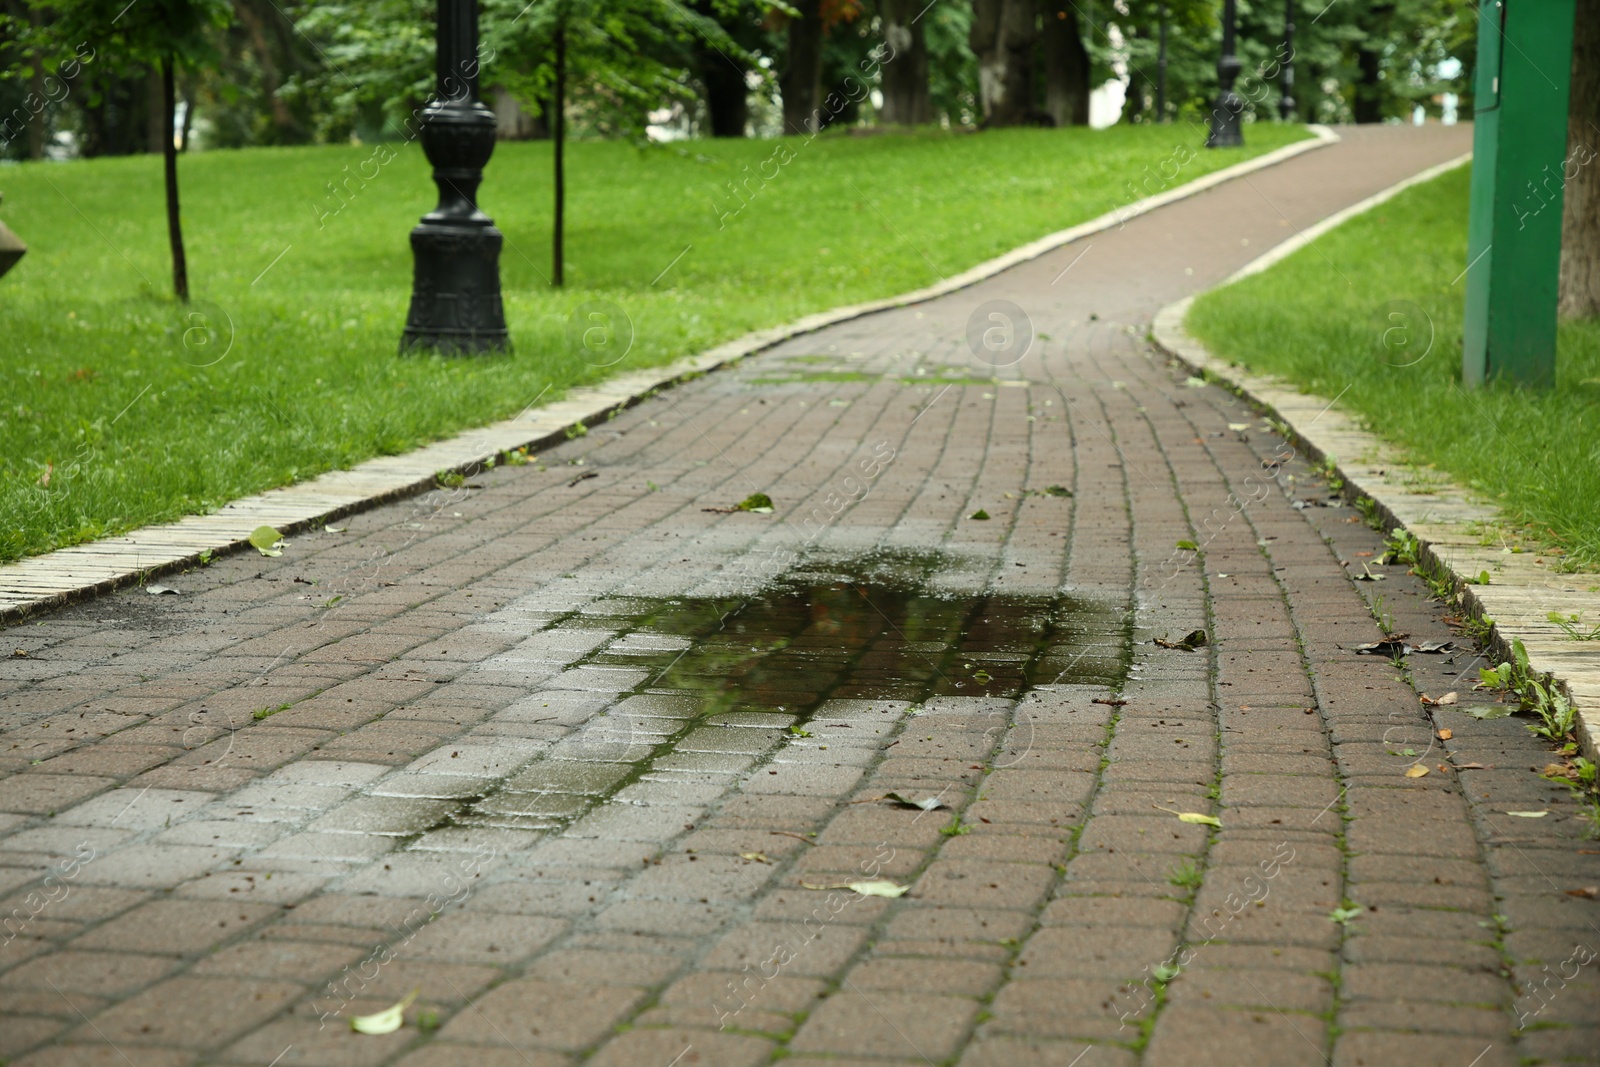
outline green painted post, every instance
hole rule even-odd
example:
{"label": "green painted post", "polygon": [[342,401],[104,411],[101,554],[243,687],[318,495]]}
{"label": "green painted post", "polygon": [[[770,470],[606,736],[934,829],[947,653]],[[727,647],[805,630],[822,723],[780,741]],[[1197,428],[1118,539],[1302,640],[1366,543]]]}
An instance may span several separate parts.
{"label": "green painted post", "polygon": [[1557,294],[1564,180],[1568,167],[1566,142],[1575,0],[1484,0],[1479,8],[1474,157],[1471,181],[1462,381],[1473,387],[1495,377],[1544,388],[1554,384]]}

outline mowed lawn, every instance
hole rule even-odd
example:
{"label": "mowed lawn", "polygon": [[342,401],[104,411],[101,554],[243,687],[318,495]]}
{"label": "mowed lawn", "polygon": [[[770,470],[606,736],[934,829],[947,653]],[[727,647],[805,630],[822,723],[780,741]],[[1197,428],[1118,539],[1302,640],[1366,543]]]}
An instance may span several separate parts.
{"label": "mowed lawn", "polygon": [[[143,157],[0,168],[1,216],[31,247],[0,290],[0,561],[184,515],[480,425],[611,373],[665,363],[749,331],[826,308],[910,290],[1146,194],[1129,187],[1160,171],[1176,145],[1199,146],[1194,129],[1136,128],[821,136],[813,140],[691,142],[643,147],[618,143],[574,143],[568,152],[568,287],[550,289],[551,147],[546,143],[501,144],[489,166],[479,201],[506,235],[501,268],[514,355],[471,358],[397,356],[412,276],[408,232],[436,198],[420,147],[353,146],[194,153],[179,164],[194,306],[172,301],[159,159]],[[568,325],[580,304],[609,300],[630,322],[634,340],[625,360],[587,355]],[[1180,183],[1307,136],[1301,127],[1252,125],[1247,149],[1196,153],[1174,180]]]}
{"label": "mowed lawn", "polygon": [[[1188,318],[1189,329],[1218,356],[1282,376],[1358,415],[1373,432],[1404,447],[1417,460],[1501,503],[1509,520],[1522,528],[1506,539],[1565,551],[1567,564],[1584,569],[1600,568],[1600,320],[1571,321],[1560,324],[1556,388],[1540,392],[1501,383],[1473,391],[1460,386],[1469,169],[1465,166],[1416,187],[1336,229],[1267,271],[1198,298]],[[1397,326],[1410,332],[1404,349],[1396,332],[1383,345],[1385,331]],[[1485,531],[1498,542],[1503,533]]]}

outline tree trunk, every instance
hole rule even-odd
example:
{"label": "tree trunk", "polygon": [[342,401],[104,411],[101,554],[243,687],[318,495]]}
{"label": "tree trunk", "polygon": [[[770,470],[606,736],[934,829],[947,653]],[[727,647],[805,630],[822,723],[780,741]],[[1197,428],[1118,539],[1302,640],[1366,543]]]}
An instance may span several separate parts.
{"label": "tree trunk", "polygon": [[1563,174],[1565,180],[1558,310],[1567,317],[1600,317],[1600,0],[1578,0],[1575,26],[1568,131],[1568,155]]}
{"label": "tree trunk", "polygon": [[[740,138],[745,137],[749,116],[747,73],[718,49],[702,49],[699,54],[699,74],[705,89],[705,100],[711,135],[718,138]],[[785,90],[785,102],[789,99]]]}
{"label": "tree trunk", "polygon": [[1046,84],[1045,89],[1046,109],[1057,126],[1087,126],[1089,122],[1090,78],[1090,61],[1080,33],[1076,8],[1067,0],[1046,0],[1043,10],[1042,44]]}
{"label": "tree trunk", "polygon": [[969,33],[969,43],[978,60],[979,88],[983,128],[1021,125],[1029,121],[1032,114],[1032,49],[1037,36],[1035,0],[974,0],[974,17]]}
{"label": "tree trunk", "polygon": [[1390,37],[1395,7],[1394,3],[1373,3],[1360,21],[1361,39],[1357,47],[1357,62],[1359,77],[1354,89],[1353,112],[1357,124],[1379,123],[1383,121],[1382,48]]}
{"label": "tree trunk", "polygon": [[812,133],[821,127],[819,108],[821,92],[822,44],[821,0],[793,0],[798,16],[790,19],[787,30],[787,50],[785,68],[780,77],[784,134]]}
{"label": "tree trunk", "polygon": [[278,95],[283,81],[277,61],[268,39],[262,16],[249,0],[234,0],[233,6],[235,13],[245,28],[250,44],[250,49],[260,71],[262,90],[266,98],[276,133],[275,144],[297,144],[309,140],[308,133],[291,112],[286,102]]}
{"label": "tree trunk", "polygon": [[173,99],[170,86],[166,81],[165,66],[150,69],[148,77],[147,96],[148,106],[145,118],[148,142],[146,150],[152,153],[164,152],[162,136],[172,137],[170,114],[164,115],[163,108],[170,113]]}
{"label": "tree trunk", "polygon": [[[38,114],[28,125],[28,158],[35,161],[43,160],[47,136],[51,125],[50,117],[45,114]],[[42,65],[35,56],[32,90],[40,99],[46,97],[45,77]],[[32,25],[37,29],[42,26],[42,12],[37,8],[29,8]]]}
{"label": "tree trunk", "polygon": [[551,109],[554,165],[554,199],[552,245],[552,287],[564,287],[564,146],[566,127],[564,118],[567,44],[564,22],[559,22],[555,30],[554,39],[554,74],[553,97]]}
{"label": "tree trunk", "polygon": [[179,301],[186,304],[189,300],[186,259],[181,228],[177,168],[177,152],[174,126],[175,96],[173,57],[168,54],[160,63],[162,137],[167,218],[172,257],[174,291]]}
{"label": "tree trunk", "polygon": [[1357,63],[1360,76],[1354,88],[1353,114],[1355,122],[1360,125],[1382,122],[1380,74],[1380,55],[1376,50],[1361,46],[1357,54]]}
{"label": "tree trunk", "polygon": [[882,67],[881,93],[882,97],[881,121],[887,124],[920,125],[932,122],[934,117],[929,84],[929,62],[923,26],[919,18],[924,7],[918,0],[882,0],[882,17],[884,40],[892,51]]}

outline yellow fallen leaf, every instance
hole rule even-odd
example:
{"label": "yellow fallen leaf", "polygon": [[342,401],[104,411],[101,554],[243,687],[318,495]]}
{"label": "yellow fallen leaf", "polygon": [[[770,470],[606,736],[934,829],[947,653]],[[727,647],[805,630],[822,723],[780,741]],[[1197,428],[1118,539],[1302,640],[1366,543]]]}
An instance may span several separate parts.
{"label": "yellow fallen leaf", "polygon": [[772,861],[762,852],[757,851],[753,852],[744,852],[739,855],[741,859],[763,863],[771,863]]}
{"label": "yellow fallen leaf", "polygon": [[874,896],[892,898],[900,897],[908,891],[909,886],[902,886],[888,880],[875,880],[844,883],[814,884],[801,881],[801,885],[805,888],[815,890],[825,890],[848,889],[864,896]]}
{"label": "yellow fallen leaf", "polygon": [[1158,809],[1174,815],[1181,821],[1188,824],[1202,824],[1221,828],[1222,824],[1214,817],[1200,813],[1188,812],[1181,812],[1158,805],[1152,805]]}
{"label": "yellow fallen leaf", "polygon": [[1504,813],[1511,816],[1526,818],[1542,818],[1549,814],[1548,810],[1530,811],[1508,811]]}
{"label": "yellow fallen leaf", "polygon": [[1418,764],[1412,766],[1405,771],[1405,776],[1409,778],[1419,778],[1430,773],[1427,767]]}
{"label": "yellow fallen leaf", "polygon": [[274,557],[282,555],[282,536],[274,527],[267,525],[258,526],[249,536],[248,540],[262,555]]}
{"label": "yellow fallen leaf", "polygon": [[399,1029],[403,1024],[404,1010],[419,996],[420,986],[411,990],[402,1000],[382,1011],[368,1015],[352,1017],[350,1021],[351,1029],[357,1032],[372,1035],[379,1035],[391,1033]]}
{"label": "yellow fallen leaf", "polygon": [[1437,735],[1440,740],[1450,740],[1453,736],[1453,731],[1449,729],[1442,729],[1438,731]]}

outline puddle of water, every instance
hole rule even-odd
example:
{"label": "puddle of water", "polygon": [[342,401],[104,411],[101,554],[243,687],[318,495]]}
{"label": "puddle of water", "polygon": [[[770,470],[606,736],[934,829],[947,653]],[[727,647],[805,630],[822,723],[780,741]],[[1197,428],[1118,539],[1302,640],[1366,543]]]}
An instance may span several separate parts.
{"label": "puddle of water", "polygon": [[[1119,607],[1068,596],[943,597],[928,592],[929,579],[958,562],[938,553],[903,553],[811,562],[749,599],[613,598],[597,601],[567,617],[573,627],[617,634],[568,667],[548,691],[522,702],[549,715],[587,678],[609,680],[582,684],[581,703],[603,700],[606,711],[585,716],[579,728],[476,802],[456,807],[428,829],[464,824],[536,829],[565,827],[635,783],[694,776],[731,781],[808,722],[826,701],[848,699],[918,703],[937,696],[1016,697],[1036,686],[1065,683],[1118,687],[1126,673],[1127,626]],[[546,633],[559,635],[560,621]]]}

